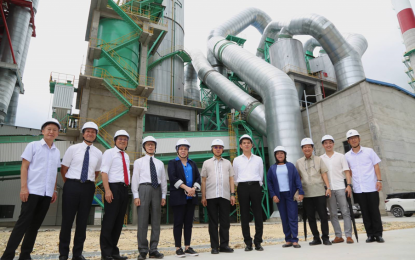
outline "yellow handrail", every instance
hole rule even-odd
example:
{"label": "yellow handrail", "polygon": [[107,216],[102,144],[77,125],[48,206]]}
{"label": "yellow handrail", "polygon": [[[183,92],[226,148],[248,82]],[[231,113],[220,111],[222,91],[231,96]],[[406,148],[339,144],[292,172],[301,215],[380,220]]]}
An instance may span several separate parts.
{"label": "yellow handrail", "polygon": [[163,19],[159,17],[153,16],[152,16],[150,11],[149,10],[141,9],[137,7],[133,6],[124,6],[122,8],[125,13],[139,16],[144,17],[150,20],[151,23],[158,24],[163,26],[167,26],[167,22],[164,23]]}

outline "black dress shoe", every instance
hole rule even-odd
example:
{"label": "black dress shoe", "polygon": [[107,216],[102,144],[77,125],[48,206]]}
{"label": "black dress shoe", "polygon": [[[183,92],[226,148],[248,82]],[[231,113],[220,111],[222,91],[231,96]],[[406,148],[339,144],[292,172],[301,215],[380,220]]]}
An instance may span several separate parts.
{"label": "black dress shoe", "polygon": [[68,256],[59,256],[59,260],[68,260]]}
{"label": "black dress shoe", "polygon": [[322,244],[321,240],[314,240],[308,244],[311,246],[313,246]]}
{"label": "black dress shoe", "polygon": [[149,258],[153,258],[160,259],[164,258],[164,254],[161,253],[157,251],[153,252],[149,254]]}
{"label": "black dress shoe", "polygon": [[212,248],[211,250],[211,254],[219,254],[219,250],[216,248]]}
{"label": "black dress shoe", "polygon": [[373,238],[377,241],[376,242],[380,243],[384,243],[385,242],[383,238],[380,236],[376,236]]}
{"label": "black dress shoe", "polygon": [[129,258],[124,256],[118,255],[112,255],[112,258],[118,260],[126,260]]}
{"label": "black dress shoe", "polygon": [[104,256],[106,257],[102,256],[101,259],[102,260],[114,260],[114,258],[110,256]]}
{"label": "black dress shoe", "polygon": [[332,243],[327,239],[328,240],[323,240],[323,244],[326,245],[332,245]]}
{"label": "black dress shoe", "polygon": [[260,243],[256,244],[255,245],[255,250],[258,251],[264,251],[264,250]]}
{"label": "black dress shoe", "polygon": [[137,258],[137,260],[142,260],[146,259],[146,257],[147,253],[142,253],[144,252],[140,253],[139,254]]}
{"label": "black dress shoe", "polygon": [[295,248],[301,248],[301,245],[297,244],[292,246]]}
{"label": "black dress shoe", "polygon": [[82,255],[78,256],[74,256],[73,255],[72,260],[86,260],[86,258]]}
{"label": "black dress shoe", "polygon": [[366,239],[366,243],[371,243],[376,241],[374,237],[372,236],[368,236],[367,241]]}
{"label": "black dress shoe", "polygon": [[234,249],[233,249],[228,246],[224,247],[220,247],[219,251],[221,252],[228,253],[233,253],[234,251]]}
{"label": "black dress shoe", "polygon": [[287,244],[283,244],[282,247],[285,248],[291,247],[294,245],[291,243],[289,244],[285,243]]}
{"label": "black dress shoe", "polygon": [[252,251],[253,249],[252,244],[250,245],[246,245],[245,250],[245,251],[249,252],[247,251]]}

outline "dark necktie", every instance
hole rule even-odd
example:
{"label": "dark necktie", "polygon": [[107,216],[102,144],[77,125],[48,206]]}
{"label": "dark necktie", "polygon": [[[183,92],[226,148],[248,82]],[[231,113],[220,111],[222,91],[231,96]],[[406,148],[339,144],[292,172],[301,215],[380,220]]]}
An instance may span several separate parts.
{"label": "dark necktie", "polygon": [[81,174],[81,181],[82,183],[85,182],[88,178],[89,159],[89,152],[90,146],[88,146],[85,152],[83,164]]}
{"label": "dark necktie", "polygon": [[152,157],[150,157],[150,166],[151,180],[152,186],[153,188],[157,188],[159,184],[158,185],[157,173],[155,165],[153,161]]}
{"label": "dark necktie", "polygon": [[129,185],[128,177],[128,173],[125,159],[124,155],[124,151],[120,151],[121,155],[122,155],[123,165],[124,177],[124,181],[126,185]]}

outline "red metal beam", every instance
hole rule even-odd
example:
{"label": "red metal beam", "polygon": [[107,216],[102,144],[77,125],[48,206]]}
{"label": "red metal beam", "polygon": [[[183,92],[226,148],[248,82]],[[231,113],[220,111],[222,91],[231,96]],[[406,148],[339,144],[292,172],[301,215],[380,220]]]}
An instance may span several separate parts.
{"label": "red metal beam", "polygon": [[10,36],[4,13],[3,6],[3,0],[0,0],[0,8],[3,21],[7,36],[7,37],[9,44],[13,60],[14,64],[17,64],[15,58]]}

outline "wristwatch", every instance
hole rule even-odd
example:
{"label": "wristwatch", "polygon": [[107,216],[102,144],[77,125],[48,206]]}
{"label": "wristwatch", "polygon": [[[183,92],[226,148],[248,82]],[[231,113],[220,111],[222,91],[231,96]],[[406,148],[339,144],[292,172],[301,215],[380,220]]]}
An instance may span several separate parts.
{"label": "wristwatch", "polygon": [[230,196],[236,196],[236,193],[230,193]]}
{"label": "wristwatch", "polygon": [[382,182],[382,180],[377,180],[377,182]]}
{"label": "wristwatch", "polygon": [[351,184],[347,184],[347,186],[351,186],[349,187],[353,188],[353,185]]}

